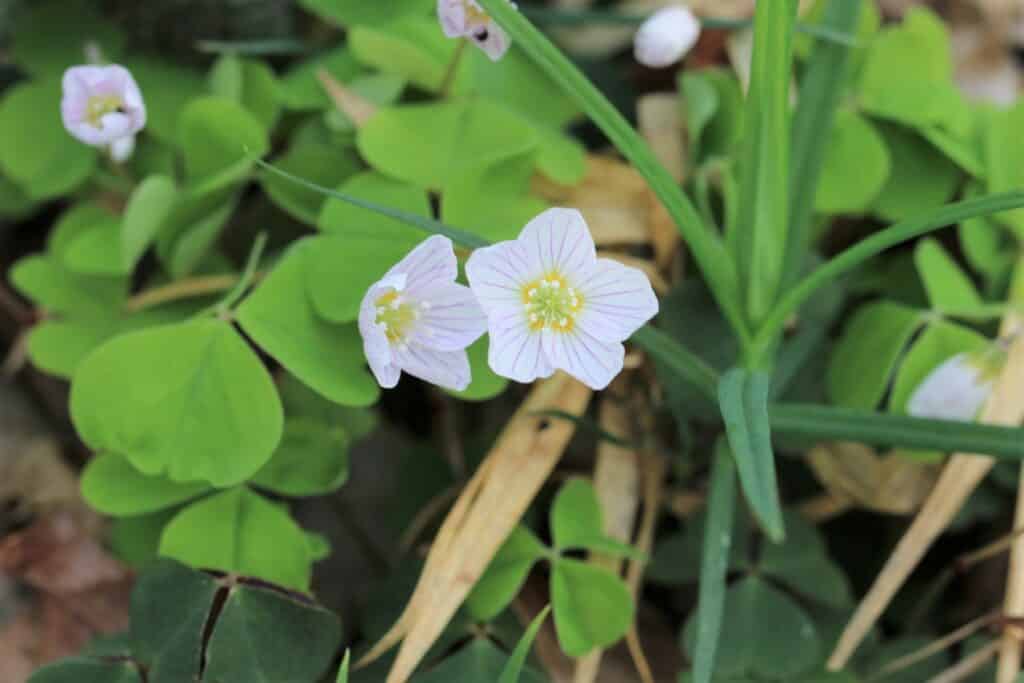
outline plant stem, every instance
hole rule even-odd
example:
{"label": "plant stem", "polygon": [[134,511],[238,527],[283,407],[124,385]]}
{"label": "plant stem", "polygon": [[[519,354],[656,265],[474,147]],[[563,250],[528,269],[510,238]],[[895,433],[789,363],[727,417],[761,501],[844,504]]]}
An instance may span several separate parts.
{"label": "plant stem", "polygon": [[124,308],[127,313],[134,313],[146,309],[179,300],[213,295],[229,290],[239,282],[240,278],[236,275],[213,275],[191,278],[177,281],[141,292],[128,299]]}

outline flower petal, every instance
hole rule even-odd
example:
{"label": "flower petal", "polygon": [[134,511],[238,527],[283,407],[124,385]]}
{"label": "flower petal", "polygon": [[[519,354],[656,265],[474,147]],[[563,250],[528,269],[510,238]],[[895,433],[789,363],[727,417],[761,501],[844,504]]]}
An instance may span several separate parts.
{"label": "flower petal", "polygon": [[637,61],[652,68],[666,67],[682,59],[696,44],[701,32],[700,22],[690,9],[684,6],[672,5],[656,12],[643,23],[635,35],[634,44],[634,51]]}
{"label": "flower petal", "polygon": [[135,148],[135,135],[127,135],[113,141],[110,145],[110,154],[112,159],[117,163],[122,163],[128,160],[131,156]]}
{"label": "flower petal", "polygon": [[466,31],[466,11],[462,0],[438,0],[437,5],[437,11],[438,17],[445,35],[450,38],[456,38],[465,35]]}
{"label": "flower petal", "polygon": [[578,326],[570,333],[553,332],[545,335],[545,350],[555,368],[565,371],[594,390],[603,390],[622,371],[624,362],[624,346],[616,341],[612,342],[595,337],[586,330]]}
{"label": "flower petal", "polygon": [[522,245],[525,252],[543,275],[557,270],[572,281],[583,275],[592,266],[596,259],[596,249],[588,227],[581,213],[575,209],[553,208],[543,212],[530,221],[523,229],[517,241]]}
{"label": "flower petal", "polygon": [[522,306],[522,286],[540,277],[542,272],[538,263],[528,255],[524,246],[519,240],[502,242],[495,245],[476,249],[469,258],[466,264],[466,275],[475,296],[489,316],[501,309],[512,308],[518,311]]}
{"label": "flower petal", "polygon": [[358,325],[363,341],[365,354],[371,370],[381,387],[386,388],[392,388],[397,385],[402,369],[395,363],[387,337],[383,326],[375,322],[376,318],[376,310],[375,301],[383,292],[384,288],[379,285],[375,285],[370,287],[361,304],[358,320]]}
{"label": "flower petal", "polygon": [[442,351],[415,343],[409,345],[395,351],[395,358],[405,372],[418,378],[450,390],[461,391],[467,388],[471,381],[471,373],[468,357],[465,351]]}
{"label": "flower petal", "polygon": [[413,296],[418,296],[418,291],[430,289],[440,283],[450,283],[455,281],[458,271],[458,267],[453,245],[450,239],[441,235],[433,235],[422,242],[389,270],[385,278],[404,273],[406,277],[405,291]]}
{"label": "flower petal", "polygon": [[469,36],[490,59],[495,62],[501,59],[509,49],[511,42],[506,32],[495,21],[488,21],[486,26],[473,29],[469,32]]}
{"label": "flower petal", "polygon": [[421,315],[412,333],[411,342],[422,344],[441,351],[450,351],[463,350],[481,336],[487,330],[487,320],[475,297],[469,288],[461,284],[449,283],[434,288],[419,295],[417,303],[420,307]]}
{"label": "flower petal", "polygon": [[489,323],[490,342],[488,360],[491,368],[498,375],[524,383],[551,376],[555,370],[543,349],[542,340],[542,333],[530,331],[522,312],[517,316],[511,316],[501,319],[490,318]]}
{"label": "flower petal", "polygon": [[960,353],[944,362],[927,375],[908,400],[907,405],[907,413],[915,417],[940,419],[956,421],[973,421],[994,389],[994,377],[988,376],[973,362],[970,353]]}
{"label": "flower petal", "polygon": [[583,297],[583,306],[577,323],[595,337],[603,341],[623,342],[658,313],[659,303],[648,278],[641,270],[624,265],[611,259],[596,259],[596,264],[577,285]]}

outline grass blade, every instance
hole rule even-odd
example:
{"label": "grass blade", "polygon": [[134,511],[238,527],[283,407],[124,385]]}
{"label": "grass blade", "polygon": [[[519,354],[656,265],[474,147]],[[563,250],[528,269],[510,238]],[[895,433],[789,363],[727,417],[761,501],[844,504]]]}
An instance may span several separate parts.
{"label": "grass blade", "polygon": [[752,510],[770,538],[777,542],[782,540],[785,535],[773,453],[767,403],[771,382],[770,375],[735,367],[723,376],[718,386],[719,405],[725,422],[726,433],[737,465],[742,488]]}
{"label": "grass blade", "polygon": [[336,683],[348,683],[349,678],[350,656],[350,650],[346,650],[344,657],[339,670]]}
{"label": "grass blade", "polygon": [[743,146],[737,163],[741,170],[739,206],[735,227],[727,234],[727,241],[738,264],[741,280],[746,288],[747,312],[750,320],[759,321],[774,303],[782,279],[784,254],[789,224],[788,190],[790,118],[789,97],[793,58],[792,39],[797,13],[797,0],[776,0],[756,4],[755,29],[750,85],[745,109]]}
{"label": "grass blade", "polygon": [[650,355],[671,369],[674,375],[698,389],[712,401],[717,401],[718,373],[699,357],[677,342],[666,333],[650,325],[646,325],[631,336],[631,341],[647,351]]}
{"label": "grass blade", "polygon": [[518,683],[527,657],[543,623],[552,608],[548,604],[532,621],[510,656],[499,678],[497,683]]}
{"label": "grass blade", "polygon": [[[783,264],[783,290],[791,285],[800,274],[806,254],[816,192],[835,113],[846,78],[849,50],[843,45],[820,40],[815,46],[807,63],[808,67],[801,83],[799,99],[793,121],[793,133],[790,168],[790,213],[789,232]],[[822,27],[840,32],[852,33],[856,31],[862,0],[854,0],[846,2],[832,2],[827,5]]]}
{"label": "grass blade", "polygon": [[693,678],[694,683],[710,683],[723,620],[727,574],[732,536],[735,505],[735,468],[732,457],[726,444],[720,441],[717,447],[711,475],[711,480],[703,542],[697,613],[697,632],[694,657]]}

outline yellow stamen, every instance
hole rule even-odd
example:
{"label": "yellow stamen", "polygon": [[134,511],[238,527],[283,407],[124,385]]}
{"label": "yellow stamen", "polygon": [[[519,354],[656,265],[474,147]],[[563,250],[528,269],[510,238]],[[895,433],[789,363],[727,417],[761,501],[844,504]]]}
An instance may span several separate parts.
{"label": "yellow stamen", "polygon": [[539,331],[545,329],[564,333],[573,331],[576,318],[583,305],[583,297],[559,272],[553,271],[525,285],[521,289],[523,305],[526,311],[529,328],[533,331]]}

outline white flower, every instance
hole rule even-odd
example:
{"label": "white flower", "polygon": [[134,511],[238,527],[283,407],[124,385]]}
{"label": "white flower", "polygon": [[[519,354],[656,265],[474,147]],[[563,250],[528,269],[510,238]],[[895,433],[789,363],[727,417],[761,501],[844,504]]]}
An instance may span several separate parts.
{"label": "white flower", "polygon": [[917,417],[962,421],[974,421],[993,389],[1000,363],[992,363],[989,358],[999,358],[1000,354],[992,353],[987,359],[985,355],[964,352],[950,358],[931,371],[913,393],[907,403],[907,414]]}
{"label": "white flower", "polygon": [[498,60],[506,53],[510,46],[510,41],[503,29],[487,15],[475,0],[437,0],[437,12],[444,34],[450,38],[466,37],[470,39],[494,61]]}
{"label": "white flower", "polygon": [[108,148],[115,161],[121,162],[128,158],[134,148],[134,137],[146,124],[146,110],[139,88],[128,70],[118,65],[103,66],[74,66],[64,72],[61,110],[64,126],[72,136],[89,145]]}
{"label": "white flower", "polygon": [[595,245],[581,213],[570,209],[549,209],[530,221],[517,239],[475,250],[465,268],[472,289],[487,315],[490,338],[489,364],[496,373],[524,383],[548,376],[560,368],[594,389],[603,389],[623,368],[624,351],[623,342],[658,312],[658,301],[644,272],[595,255]]}
{"label": "white flower", "polygon": [[681,60],[695,45],[701,32],[700,22],[688,7],[680,5],[673,5],[659,10],[649,17],[640,27],[635,36],[634,49],[636,60],[647,66],[657,68],[666,67]]}
{"label": "white flower", "polygon": [[369,288],[361,304],[359,322],[365,353],[374,376],[383,388],[393,388],[397,383],[402,371],[448,389],[463,390],[470,384],[471,374],[465,349],[486,331],[483,313],[469,288],[455,282],[458,270],[452,243],[446,236],[434,235],[420,244]]}

